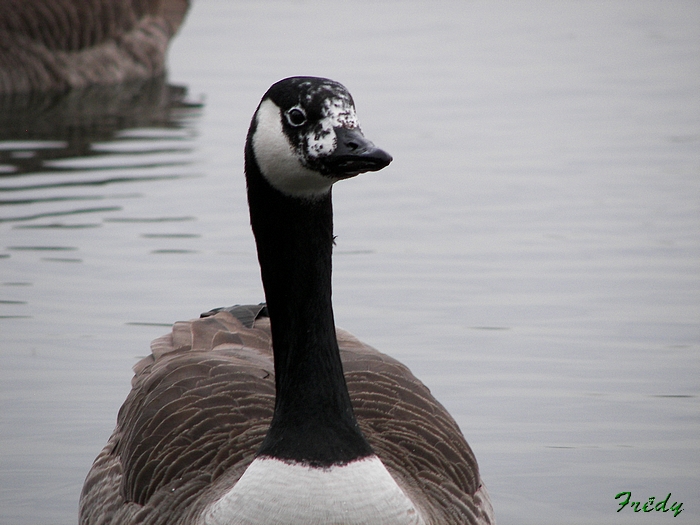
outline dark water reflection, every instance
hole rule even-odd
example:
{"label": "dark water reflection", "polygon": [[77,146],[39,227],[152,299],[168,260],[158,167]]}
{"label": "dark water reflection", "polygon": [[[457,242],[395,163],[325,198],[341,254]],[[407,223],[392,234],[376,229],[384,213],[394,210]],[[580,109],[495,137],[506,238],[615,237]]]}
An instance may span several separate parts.
{"label": "dark water reflection", "polygon": [[[100,86],[63,93],[34,93],[0,97],[0,222],[27,223],[15,226],[22,228],[77,228],[97,226],[93,224],[68,224],[59,219],[71,216],[117,211],[122,208],[117,204],[104,205],[106,194],[83,191],[91,187],[103,188],[139,182],[177,178],[178,174],[152,174],[153,168],[180,167],[187,161],[172,158],[173,154],[187,155],[191,150],[190,135],[185,131],[201,105],[186,101],[186,88],[167,84],[163,78],[150,81],[116,86]],[[54,219],[49,223],[36,221]]]}
{"label": "dark water reflection", "polygon": [[[162,79],[115,86],[99,86],[62,93],[36,93],[0,96],[0,223],[13,223],[13,229],[49,229],[98,227],[101,221],[75,223],[67,220],[80,216],[94,217],[121,210],[122,206],[111,194],[113,188],[133,188],[133,183],[176,179],[185,176],[181,169],[189,163],[187,156],[192,150],[192,134],[191,123],[198,115],[201,104],[188,102],[186,87],[171,85]],[[5,250],[25,250],[63,251],[75,248],[50,246],[26,247],[8,246]],[[132,198],[134,194],[121,194],[122,199]]]}
{"label": "dark water reflection", "polygon": [[[187,87],[168,84],[164,77],[151,80],[113,86],[94,86],[81,90],[73,90],[68,92],[26,93],[0,96],[0,141],[65,141],[67,152],[75,156],[81,156],[89,153],[89,144],[96,141],[111,140],[121,130],[132,128],[155,127],[165,129],[177,129],[183,127],[182,119],[186,112],[202,105],[187,101]],[[23,165],[36,170],[36,164],[16,162],[18,168]]]}
{"label": "dark water reflection", "polygon": [[[61,93],[0,96],[0,342],[1,415],[0,420],[0,523],[74,523],[79,486],[89,464],[83,457],[89,448],[91,456],[100,449],[93,442],[98,436],[86,431],[83,422],[101,416],[85,402],[100,386],[82,390],[87,374],[105,385],[113,379],[103,371],[116,345],[125,345],[117,327],[125,325],[121,319],[106,328],[99,317],[119,310],[123,301],[114,299],[103,305],[100,299],[121,288],[133,297],[135,290],[120,285],[113,272],[139,262],[123,246],[140,236],[139,226],[191,222],[194,217],[176,213],[152,213],[143,198],[165,184],[194,178],[192,159],[197,123],[203,105],[187,100],[187,89],[159,80]],[[159,249],[159,235],[173,236],[171,240],[198,237],[190,232],[163,233],[157,231],[144,233],[152,252]],[[103,407],[109,420],[115,420],[114,407]]]}

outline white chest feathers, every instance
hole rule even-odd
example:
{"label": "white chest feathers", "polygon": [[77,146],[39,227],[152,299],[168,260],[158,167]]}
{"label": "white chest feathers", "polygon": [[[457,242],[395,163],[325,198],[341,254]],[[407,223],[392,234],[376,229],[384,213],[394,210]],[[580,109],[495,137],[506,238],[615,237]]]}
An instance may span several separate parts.
{"label": "white chest feathers", "polygon": [[424,525],[424,520],[411,501],[397,484],[377,457],[373,456],[344,465],[323,469],[288,463],[270,458],[257,458],[248,468],[234,487],[205,511],[201,523],[208,525],[312,525],[316,524],[355,525],[365,524],[380,525]]}

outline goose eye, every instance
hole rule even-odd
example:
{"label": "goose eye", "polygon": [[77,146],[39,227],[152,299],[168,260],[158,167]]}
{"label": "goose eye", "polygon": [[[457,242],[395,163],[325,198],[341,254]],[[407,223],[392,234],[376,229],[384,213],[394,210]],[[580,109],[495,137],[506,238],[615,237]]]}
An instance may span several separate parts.
{"label": "goose eye", "polygon": [[294,107],[286,112],[286,117],[289,124],[295,127],[301,126],[306,122],[307,118],[304,110],[299,107]]}

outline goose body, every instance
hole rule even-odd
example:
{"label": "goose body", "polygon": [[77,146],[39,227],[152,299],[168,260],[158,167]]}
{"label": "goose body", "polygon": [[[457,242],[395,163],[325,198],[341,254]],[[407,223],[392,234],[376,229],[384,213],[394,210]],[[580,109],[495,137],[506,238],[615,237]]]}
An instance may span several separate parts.
{"label": "goose body", "polygon": [[80,505],[80,524],[179,524],[202,525],[264,524],[381,524],[385,525],[494,524],[493,511],[474,456],[454,420],[405,366],[335,327],[331,301],[331,253],[333,245],[331,187],[335,182],[387,166],[392,158],[362,136],[352,100],[344,86],[326,79],[295,77],[278,82],[266,92],[252,120],[246,144],[246,174],[251,217],[267,304],[214,310],[193,321],[176,323],[171,333],[152,342],[152,354],[136,364],[132,390],[119,412],[117,427],[86,478]]}
{"label": "goose body", "polygon": [[169,42],[183,21],[189,6],[189,0],[3,0],[0,4],[0,94],[82,88],[96,84],[105,85],[151,78],[164,74],[166,53]]}

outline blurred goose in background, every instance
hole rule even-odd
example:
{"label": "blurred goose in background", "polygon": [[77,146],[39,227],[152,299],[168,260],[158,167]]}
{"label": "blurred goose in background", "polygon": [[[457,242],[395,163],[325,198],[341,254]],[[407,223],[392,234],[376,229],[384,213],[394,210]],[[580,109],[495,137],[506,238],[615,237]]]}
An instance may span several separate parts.
{"label": "blurred goose in background", "polygon": [[151,355],[137,363],[131,391],[118,414],[117,427],[86,478],[80,502],[80,524],[299,525],[458,525],[494,524],[493,510],[473,453],[453,418],[405,366],[335,327],[331,298],[331,256],[334,242],[331,189],[334,182],[386,167],[393,158],[364,138],[357,120],[353,99],[340,83],[316,77],[294,77],[277,82],[266,92],[253,117],[245,146],[245,165],[251,221],[267,304],[216,309],[193,321],[176,323],[171,333],[152,342]]}
{"label": "blurred goose in background", "polygon": [[70,89],[148,79],[164,74],[167,48],[171,39],[181,25],[189,7],[189,0],[1,0],[0,5],[0,94]]}

